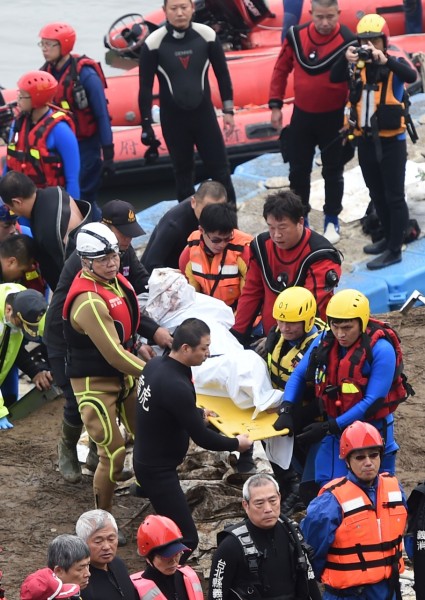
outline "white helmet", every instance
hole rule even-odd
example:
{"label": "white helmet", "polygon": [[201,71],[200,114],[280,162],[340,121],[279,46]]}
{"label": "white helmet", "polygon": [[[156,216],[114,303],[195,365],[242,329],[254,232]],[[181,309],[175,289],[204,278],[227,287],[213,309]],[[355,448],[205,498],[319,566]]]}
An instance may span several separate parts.
{"label": "white helmet", "polygon": [[111,253],[119,253],[119,245],[116,235],[104,224],[98,222],[94,222],[83,226],[78,232],[76,238],[76,248],[79,256],[93,259],[102,257]]}

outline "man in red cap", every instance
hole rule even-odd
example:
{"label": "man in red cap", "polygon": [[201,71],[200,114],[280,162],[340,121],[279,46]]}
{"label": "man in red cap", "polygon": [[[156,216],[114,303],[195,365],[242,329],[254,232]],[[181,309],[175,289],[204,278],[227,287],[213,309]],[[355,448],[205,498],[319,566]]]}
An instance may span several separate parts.
{"label": "man in red cap", "polygon": [[54,573],[50,568],[43,568],[29,575],[24,581],[21,587],[20,596],[20,600],[47,600],[71,598],[79,599],[80,595],[80,589],[78,585],[72,583],[68,584],[63,583]]}

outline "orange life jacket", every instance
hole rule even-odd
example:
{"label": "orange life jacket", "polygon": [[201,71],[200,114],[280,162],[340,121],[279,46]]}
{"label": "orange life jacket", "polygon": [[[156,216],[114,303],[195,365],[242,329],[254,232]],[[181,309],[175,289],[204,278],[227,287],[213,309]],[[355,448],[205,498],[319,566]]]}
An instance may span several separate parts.
{"label": "orange life jacket", "polygon": [[203,293],[222,300],[229,306],[235,305],[241,293],[241,276],[238,265],[238,260],[244,250],[251,242],[253,237],[250,235],[235,229],[233,239],[227,245],[222,253],[212,256],[211,263],[204,249],[200,231],[196,231],[191,234],[188,239],[188,245],[190,249],[189,256],[193,277],[200,285]]}
{"label": "orange life jacket", "polygon": [[[129,575],[134,585],[138,592],[140,600],[167,600],[167,598],[152,580],[142,578],[143,571]],[[201,583],[195,571],[191,568],[187,566],[179,566],[178,570],[182,573],[185,587],[189,600],[204,600]]]}
{"label": "orange life jacket", "polygon": [[22,115],[15,120],[13,139],[9,143],[7,149],[7,164],[8,170],[14,170],[25,174],[40,188],[51,186],[65,186],[65,178],[62,157],[57,153],[47,148],[47,138],[52,129],[60,122],[66,122],[75,133],[75,129],[72,119],[63,111],[55,107],[53,112],[47,113],[33,126],[28,115]]}
{"label": "orange life jacket", "polygon": [[393,345],[396,355],[396,365],[393,382],[387,396],[381,399],[367,411],[367,419],[380,419],[395,411],[400,402],[404,401],[412,391],[403,373],[403,362],[400,342],[394,330],[382,322],[370,318],[366,331],[359,338],[347,351],[344,357],[339,356],[339,344],[330,330],[312,355],[316,371],[315,392],[317,397],[322,399],[325,410],[329,416],[335,418],[346,412],[363,398],[368,382],[368,377],[363,374],[363,367],[366,361],[372,362],[372,348],[379,339],[386,339]]}
{"label": "orange life jacket", "polygon": [[[363,136],[366,126],[379,137],[393,137],[406,131],[406,107],[404,101],[396,98],[393,92],[393,80],[394,74],[390,70],[386,80],[371,84],[366,81],[366,65],[357,70],[360,89],[356,88],[355,95],[360,95],[358,102],[352,102],[347,105],[346,124],[349,114],[349,120],[355,125],[350,131],[356,136]],[[390,47],[392,57],[402,57],[406,59],[405,52],[394,46]]]}
{"label": "orange life jacket", "polygon": [[[105,89],[108,86],[100,64],[92,59],[84,55],[81,56],[72,54],[69,64],[62,74],[58,82],[58,86],[54,98],[54,103],[63,108],[72,112],[76,128],[76,134],[78,139],[88,138],[94,135],[98,128],[96,120],[89,103],[86,109],[79,109],[74,97],[74,90],[76,86],[81,85],[79,75],[83,66],[88,66],[94,69],[98,75]],[[47,62],[41,69],[51,73],[53,67]]]}
{"label": "orange life jacket", "polygon": [[344,477],[331,481],[320,490],[319,495],[328,490],[334,495],[341,507],[344,519],[335,532],[335,538],[328,552],[325,568],[321,577],[322,582],[334,588],[341,589],[377,583],[391,577],[395,570],[403,573],[404,565],[402,557],[402,538],[407,518],[407,512],[403,504],[401,491],[396,477],[386,473],[378,476],[376,507],[373,506],[369,497],[361,488]]}

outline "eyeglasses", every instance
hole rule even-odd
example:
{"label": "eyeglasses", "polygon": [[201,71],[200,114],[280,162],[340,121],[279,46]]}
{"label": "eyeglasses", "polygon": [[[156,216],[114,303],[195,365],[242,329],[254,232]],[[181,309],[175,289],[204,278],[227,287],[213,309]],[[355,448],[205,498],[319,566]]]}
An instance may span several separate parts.
{"label": "eyeglasses", "polygon": [[225,244],[229,243],[234,237],[234,233],[232,230],[232,232],[229,236],[223,237],[215,237],[213,238],[206,232],[203,233],[208,237],[211,242],[211,243],[216,245],[224,243]]}
{"label": "eyeglasses", "polygon": [[20,100],[31,100],[31,96],[25,96],[20,93],[17,94],[17,99]]}
{"label": "eyeglasses", "polygon": [[52,48],[60,45],[59,42],[50,41],[42,40],[36,44],[40,47]]}
{"label": "eyeglasses", "polygon": [[366,453],[354,456],[352,457],[358,462],[362,462],[366,460],[367,457],[371,460],[375,460],[380,456],[380,452],[376,451],[377,452]]}

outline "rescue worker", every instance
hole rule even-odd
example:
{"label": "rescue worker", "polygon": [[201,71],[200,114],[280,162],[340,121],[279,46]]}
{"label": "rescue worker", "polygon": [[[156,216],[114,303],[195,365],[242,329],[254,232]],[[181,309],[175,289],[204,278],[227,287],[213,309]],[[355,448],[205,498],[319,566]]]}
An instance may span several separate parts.
{"label": "rescue worker", "polygon": [[425,480],[416,486],[412,491],[407,501],[408,513],[408,525],[407,534],[404,539],[406,553],[411,561],[413,562],[414,576],[415,581],[414,586],[416,596],[416,600],[425,600]]}
{"label": "rescue worker", "polygon": [[142,121],[142,143],[153,148],[157,142],[152,125],[152,89],[155,75],[158,75],[159,87],[161,128],[173,166],[178,201],[182,201],[194,194],[194,149],[195,145],[204,165],[207,176],[222,183],[227,191],[228,201],[235,204],[236,198],[230,175],[230,169],[223,139],[212,102],[208,74],[210,63],[213,68],[218,84],[223,105],[224,136],[230,136],[234,130],[233,92],[230,76],[219,37],[213,29],[204,24],[192,22],[195,7],[192,0],[163,0],[166,23],[148,36],[141,47],[139,68],[140,76],[139,104]]}
{"label": "rescue worker", "polygon": [[183,536],[178,526],[169,518],[158,515],[149,515],[140,525],[137,532],[137,544],[138,554],[146,560],[147,566],[145,571],[130,576],[139,594],[140,600],[147,600],[154,595],[158,600],[203,600],[202,587],[198,575],[190,566],[179,566],[180,556],[189,550],[182,542]]}
{"label": "rescue worker", "polygon": [[39,43],[46,63],[40,68],[51,74],[58,83],[54,96],[54,103],[66,110],[71,111],[75,124],[81,163],[79,183],[81,194],[77,196],[91,203],[93,220],[100,220],[101,215],[96,200],[102,174],[109,176],[114,175],[114,149],[110,118],[105,94],[106,82],[102,69],[99,63],[84,55],[71,54],[76,40],[76,32],[69,24],[58,22],[46,24],[40,31],[39,35],[41,39]]}
{"label": "rescue worker", "polygon": [[207,204],[227,202],[227,191],[221,183],[214,181],[204,181],[198,188],[195,193],[167,211],[157,224],[151,235],[141,260],[150,274],[154,268],[165,267],[178,268],[180,255],[186,246],[189,235],[198,228],[201,212]]}
{"label": "rescue worker", "polygon": [[315,395],[323,405],[325,421],[309,424],[297,438],[300,443],[310,443],[321,442],[315,461],[315,480],[322,486],[333,478],[346,475],[346,463],[339,459],[339,442],[342,431],[356,420],[367,420],[377,428],[386,443],[380,470],[394,474],[396,453],[399,448],[394,438],[394,410],[412,391],[403,372],[402,352],[397,334],[383,322],[370,318],[369,300],[360,292],[352,289],[345,289],[337,293],[329,302],[326,311],[330,331],[325,331],[315,339],[285,386],[281,414],[275,428],[289,428],[292,432],[294,428],[292,410],[307,384],[314,385]]}
{"label": "rescue worker", "polygon": [[[82,270],[75,278],[70,288],[63,307],[64,335],[67,345],[66,375],[70,378],[72,387],[79,406],[82,420],[90,437],[97,445],[99,461],[94,477],[93,485],[96,507],[111,511],[115,482],[129,475],[123,472],[125,454],[125,443],[117,422],[117,416],[130,435],[134,436],[135,424],[135,414],[136,382],[146,363],[132,353],[135,332],[139,323],[139,311],[137,299],[132,286],[119,272],[120,260],[118,240],[113,232],[104,224],[92,223],[81,228],[77,235],[77,251],[81,259]],[[123,536],[120,543],[126,543]]]}
{"label": "rescue worker", "polygon": [[179,262],[179,268],[196,291],[220,299],[235,311],[239,297],[245,281],[250,253],[249,246],[252,240],[252,236],[237,229],[237,219],[235,209],[228,204],[214,203],[203,209],[199,219],[199,228],[188,237],[188,244],[181,254]]}
{"label": "rescue worker", "polygon": [[245,286],[239,299],[235,323],[231,331],[241,343],[247,342],[260,307],[265,335],[277,324],[273,316],[273,308],[277,295],[287,287],[301,286],[310,290],[316,299],[319,315],[324,319],[327,304],[333,293],[333,289],[338,283],[341,272],[341,255],[326,238],[306,227],[304,221],[304,209],[300,198],[290,191],[282,191],[267,196],[263,209],[263,215],[269,232],[258,234],[251,244],[251,253]]}
{"label": "rescue worker", "polygon": [[330,83],[330,69],[340,55],[354,39],[353,34],[343,25],[338,23],[340,12],[337,0],[311,0],[311,21],[294,27],[289,30],[275,65],[270,86],[270,97],[269,104],[272,126],[279,130],[282,128],[282,107],[289,74],[294,71],[294,110],[290,121],[288,146],[290,188],[301,197],[304,208],[304,215],[308,220],[310,189],[310,178],[316,145],[321,149],[322,173],[325,185],[324,222],[324,235],[331,243],[337,243],[340,238],[338,216],[342,209],[342,200],[344,187],[342,151],[342,140],[339,132],[343,125],[343,115],[348,93],[347,82]]}
{"label": "rescue worker", "polygon": [[282,598],[286,600],[319,599],[320,593],[314,578],[301,532],[296,524],[280,514],[281,499],[277,482],[268,473],[261,473],[251,476],[244,484],[242,505],[246,515],[245,520],[234,525],[227,526],[217,537],[218,546],[213,556],[210,574],[208,600],[255,599]]}
{"label": "rescue worker", "polygon": [[82,200],[75,200],[64,190],[57,186],[44,189],[38,189],[32,180],[24,174],[16,171],[9,171],[0,181],[0,194],[5,205],[16,214],[29,220],[33,237],[36,245],[36,257],[42,275],[47,282],[50,288],[54,291],[58,282],[65,260],[75,248],[75,236],[79,227],[91,220],[91,208],[89,203]]}
{"label": "rescue worker", "polygon": [[[315,338],[327,327],[320,318],[316,317],[317,305],[313,294],[305,288],[295,286],[286,289],[277,296],[273,309],[273,316],[276,320],[277,324],[276,328],[272,328],[266,340],[265,349],[270,377],[273,387],[283,391],[290,376],[301,360]],[[301,497],[306,505],[310,499],[305,492],[311,487],[310,482],[314,477],[314,448],[307,450],[295,441],[294,446],[294,458],[289,469],[284,469],[274,462],[270,461],[275,477],[278,482],[280,491],[283,497],[281,512],[288,516],[298,508],[303,506],[300,496],[300,473],[303,481]],[[313,388],[311,385],[306,391],[301,402],[296,404],[294,414],[294,433],[300,433],[304,427],[320,415],[319,407],[315,401]]]}
{"label": "rescue worker", "polygon": [[400,262],[402,258],[401,250],[410,217],[405,197],[405,173],[407,156],[404,84],[415,82],[417,73],[402,56],[391,55],[388,25],[383,17],[377,14],[367,14],[357,23],[358,46],[350,45],[341,61],[334,66],[331,78],[336,81],[351,80],[347,126],[355,138],[358,149],[358,157],[364,180],[369,190],[370,197],[383,228],[384,237],[376,242],[366,245],[363,249],[366,254],[379,255],[365,265],[368,269],[375,270]]}
{"label": "rescue worker", "polygon": [[19,89],[18,98],[19,115],[11,125],[9,141],[7,148],[6,171],[14,170],[25,174],[32,179],[38,188],[43,188],[51,186],[63,186],[69,194],[76,198],[80,197],[79,177],[80,165],[80,158],[73,120],[66,112],[51,104],[53,100],[58,85],[53,76],[42,71],[30,71],[21,77],[17,84]]}
{"label": "rescue worker", "polygon": [[[46,370],[45,364],[37,363],[25,348],[24,341],[24,336],[31,340],[39,336],[44,322],[44,318],[47,308],[47,302],[42,294],[34,290],[28,290],[17,283],[5,283],[0,285],[0,322],[1,326],[0,345],[0,386],[4,382],[11,369],[16,366],[26,373],[40,391],[49,389],[52,382],[51,372]],[[9,412],[8,408],[17,397],[4,397],[0,393],[0,430],[9,429],[13,427],[7,416]]]}
{"label": "rescue worker", "polygon": [[[137,427],[133,457],[134,470],[143,496],[148,497],[155,512],[171,518],[179,527],[183,534],[184,542],[193,552],[198,545],[198,535],[188,503],[180,484],[177,468],[184,460],[189,446],[190,439],[205,449],[235,451],[243,452],[251,448],[252,443],[247,435],[241,434],[234,437],[226,437],[206,427],[207,417],[213,412],[197,408],[191,368],[202,364],[209,357],[210,330],[206,323],[199,319],[190,318],[183,321],[174,332],[171,352],[167,355],[155,357],[147,363],[139,383],[137,409]],[[181,557],[181,562],[187,559],[189,553]]]}
{"label": "rescue worker", "polygon": [[50,568],[43,568],[27,576],[22,585],[20,591],[20,600],[52,600],[56,598],[60,600],[67,598],[75,598],[79,597],[80,587],[74,583],[63,583]]}
{"label": "rescue worker", "polygon": [[[83,478],[77,450],[77,446],[82,430],[81,418],[69,378],[65,375],[66,351],[66,343],[63,336],[63,325],[62,316],[63,306],[69,289],[75,277],[81,269],[81,260],[76,249],[64,264],[58,284],[51,300],[46,318],[46,324],[43,341],[46,345],[50,364],[57,384],[61,387],[66,400],[65,401],[61,433],[58,443],[58,468],[64,480],[70,483],[78,483]],[[102,221],[117,237],[120,253],[120,273],[125,276],[133,287],[137,295],[146,292],[149,276],[143,265],[139,260],[131,243],[132,238],[143,235],[144,231],[137,221],[134,208],[130,203],[118,199],[107,202],[102,209]],[[171,346],[172,338],[168,330],[160,326],[152,319],[144,314],[140,321],[137,333],[141,336],[163,348]],[[90,449],[86,459],[86,468],[94,472],[98,463],[96,448],[90,441]],[[151,358],[154,352],[151,346],[138,341],[138,354],[144,360]]]}
{"label": "rescue worker", "polygon": [[399,574],[405,569],[402,554],[402,539],[407,517],[405,497],[396,477],[387,473],[379,474],[384,445],[380,433],[369,423],[355,421],[344,430],[340,442],[340,458],[346,462],[348,472],[345,477],[332,480],[321,489],[317,498],[312,501],[307,510],[307,515],[300,525],[306,540],[312,550],[312,564],[316,577],[325,585],[323,600],[331,600],[342,598],[372,600],[391,600],[401,597],[399,581]]}

